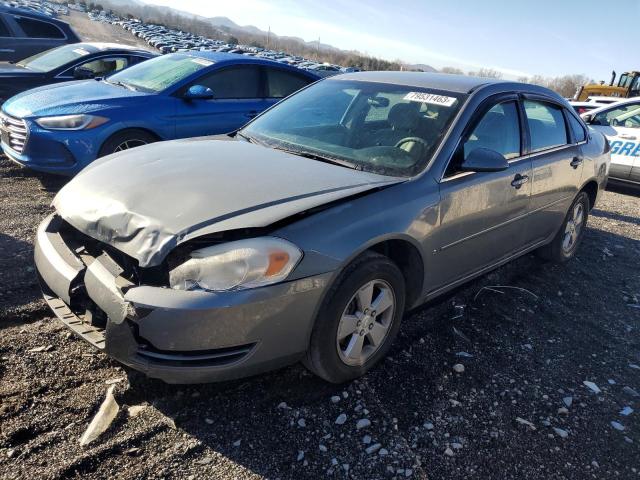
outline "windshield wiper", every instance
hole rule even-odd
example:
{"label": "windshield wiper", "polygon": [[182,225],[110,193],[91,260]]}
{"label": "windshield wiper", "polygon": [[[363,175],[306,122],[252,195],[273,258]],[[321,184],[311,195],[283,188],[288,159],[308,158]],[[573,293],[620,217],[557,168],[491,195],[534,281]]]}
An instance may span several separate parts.
{"label": "windshield wiper", "polygon": [[132,91],[138,91],[136,88],[131,85],[125,83],[121,81],[112,81],[105,79],[104,81],[110,84],[120,86],[124,88],[128,89]]}
{"label": "windshield wiper", "polygon": [[315,154],[310,152],[273,146],[268,146],[271,148],[288,153],[310,159],[318,161],[325,163],[337,165],[349,168],[351,169],[360,170],[359,166],[347,161],[321,155]]}

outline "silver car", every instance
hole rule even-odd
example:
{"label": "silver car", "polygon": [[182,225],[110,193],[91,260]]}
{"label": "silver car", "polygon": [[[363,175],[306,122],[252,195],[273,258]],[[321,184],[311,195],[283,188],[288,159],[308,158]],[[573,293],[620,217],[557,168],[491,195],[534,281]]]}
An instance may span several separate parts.
{"label": "silver car", "polygon": [[45,296],[54,313],[75,333],[123,363],[150,376],[176,383],[215,381],[247,376],[302,360],[309,369],[330,382],[343,382],[366,373],[389,350],[406,311],[533,249],[543,258],[562,262],[574,256],[583,235],[589,213],[606,183],[610,159],[609,145],[600,133],[589,130],[566,101],[547,89],[530,85],[451,75],[404,72],[348,73],[318,82],[281,102],[232,135],[156,143],[106,157],[90,165],[60,191],[53,203],[56,211],[39,226],[34,256]]}

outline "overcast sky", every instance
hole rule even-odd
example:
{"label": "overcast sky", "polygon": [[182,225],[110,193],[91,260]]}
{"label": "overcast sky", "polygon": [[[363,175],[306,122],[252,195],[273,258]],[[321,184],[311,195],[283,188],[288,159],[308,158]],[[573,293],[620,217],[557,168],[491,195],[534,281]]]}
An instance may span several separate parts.
{"label": "overcast sky", "polygon": [[224,15],[240,25],[250,25],[282,35],[297,36],[309,41],[320,37],[322,42],[344,49],[353,49],[390,60],[399,59],[406,62],[429,64],[437,68],[452,66],[468,70],[484,67],[498,69],[506,78],[538,74],[553,76],[576,73],[583,73],[597,80],[609,79],[612,68],[619,72],[639,68],[637,33],[640,22],[640,0],[620,0],[613,5],[601,0],[538,0],[529,2],[500,0],[451,0],[436,2],[424,0],[371,0],[364,2],[344,0],[193,0],[148,0],[148,2],[177,8],[209,17]]}

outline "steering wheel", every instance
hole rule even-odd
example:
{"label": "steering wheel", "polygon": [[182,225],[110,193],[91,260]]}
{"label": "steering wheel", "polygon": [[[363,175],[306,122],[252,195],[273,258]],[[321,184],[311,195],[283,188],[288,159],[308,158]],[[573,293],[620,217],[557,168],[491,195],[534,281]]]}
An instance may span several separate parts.
{"label": "steering wheel", "polygon": [[429,146],[425,140],[419,137],[405,137],[397,142],[394,146],[394,147],[399,148],[401,148],[404,144],[414,142],[412,143],[417,143],[421,144],[424,150],[423,151],[427,150]]}

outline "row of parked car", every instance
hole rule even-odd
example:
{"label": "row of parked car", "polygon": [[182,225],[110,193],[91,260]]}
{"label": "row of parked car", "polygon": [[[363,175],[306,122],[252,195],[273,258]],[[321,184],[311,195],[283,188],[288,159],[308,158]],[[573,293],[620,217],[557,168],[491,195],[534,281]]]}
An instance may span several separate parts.
{"label": "row of parked car", "polygon": [[87,13],[91,20],[104,22],[119,26],[129,31],[134,35],[144,40],[151,46],[157,49],[163,54],[167,53],[189,51],[211,51],[242,54],[275,61],[311,71],[322,78],[340,73],[359,71],[354,67],[343,67],[326,63],[320,63],[300,56],[288,54],[282,51],[275,51],[255,46],[231,44],[217,39],[212,39],[186,32],[169,28],[162,25],[148,24],[136,19],[122,19],[116,15],[100,11],[91,11]]}

